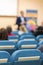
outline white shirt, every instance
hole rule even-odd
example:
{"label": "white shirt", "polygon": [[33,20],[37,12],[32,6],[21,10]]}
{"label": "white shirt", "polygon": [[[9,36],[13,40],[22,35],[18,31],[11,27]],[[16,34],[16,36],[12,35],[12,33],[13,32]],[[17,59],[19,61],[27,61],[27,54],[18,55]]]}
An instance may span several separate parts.
{"label": "white shirt", "polygon": [[25,20],[24,21],[24,17],[21,17],[21,24],[24,24]]}
{"label": "white shirt", "polygon": [[21,17],[21,21],[24,22],[24,17]]}

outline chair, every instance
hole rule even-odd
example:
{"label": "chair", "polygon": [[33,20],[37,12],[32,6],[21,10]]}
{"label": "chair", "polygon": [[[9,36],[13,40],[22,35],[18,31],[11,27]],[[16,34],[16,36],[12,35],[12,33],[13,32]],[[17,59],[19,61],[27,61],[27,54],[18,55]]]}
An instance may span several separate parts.
{"label": "chair", "polygon": [[20,41],[19,41],[17,45],[18,47],[18,49],[36,49],[38,45],[37,41],[35,39],[34,41],[32,40],[33,41],[27,40],[22,40]]}
{"label": "chair", "polygon": [[31,32],[26,32],[28,33],[24,33],[20,36],[27,35],[33,35],[33,33]]}
{"label": "chair", "polygon": [[8,36],[8,40],[13,41],[17,43],[19,39],[19,36]]}
{"label": "chair", "polygon": [[42,61],[41,65],[43,65],[43,52],[42,55]]}
{"label": "chair", "polygon": [[10,32],[13,34],[18,35],[18,31],[12,31],[14,32]]}
{"label": "chair", "polygon": [[20,40],[24,40],[22,39],[27,40],[25,39],[31,40],[35,40],[35,36],[33,35],[24,35],[20,37]]}
{"label": "chair", "polygon": [[42,55],[42,61],[41,65],[43,65],[43,41],[40,41],[38,45],[38,49],[41,51]]}
{"label": "chair", "polygon": [[12,57],[11,62],[15,63],[12,65],[41,65],[42,60],[40,59],[42,59],[42,55],[40,51],[35,49],[33,50],[34,49],[30,50],[28,50],[24,49],[26,50],[19,50],[14,52],[11,57],[11,59]]}
{"label": "chair", "polygon": [[36,37],[36,39],[38,42],[43,41],[43,35],[40,35]]}
{"label": "chair", "polygon": [[43,41],[42,41],[38,43],[38,48],[43,54]]}
{"label": "chair", "polygon": [[0,51],[8,51],[11,55],[16,49],[16,43],[12,42],[14,41],[9,41],[5,40],[7,41],[0,41]]}
{"label": "chair", "polygon": [[10,61],[10,54],[8,52],[4,51],[0,51],[0,65],[12,65],[12,63]]}

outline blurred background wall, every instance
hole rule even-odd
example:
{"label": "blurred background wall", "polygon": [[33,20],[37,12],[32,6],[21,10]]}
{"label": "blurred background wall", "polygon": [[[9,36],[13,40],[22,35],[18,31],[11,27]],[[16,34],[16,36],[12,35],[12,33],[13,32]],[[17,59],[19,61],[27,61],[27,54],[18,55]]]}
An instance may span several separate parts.
{"label": "blurred background wall", "polygon": [[[43,0],[18,0],[18,15],[17,16],[20,15],[20,11],[23,10],[25,13],[25,17],[26,15],[26,10],[28,9],[32,10],[30,9],[37,10],[38,10],[38,19],[37,24],[40,25],[43,20]],[[16,16],[13,17],[12,16],[10,17],[6,17],[8,16],[4,17],[6,16],[2,17],[4,16],[0,16],[0,28],[3,27],[7,28],[6,27],[6,26],[11,25],[13,30],[16,30],[17,29],[17,25],[15,25],[16,21]]]}

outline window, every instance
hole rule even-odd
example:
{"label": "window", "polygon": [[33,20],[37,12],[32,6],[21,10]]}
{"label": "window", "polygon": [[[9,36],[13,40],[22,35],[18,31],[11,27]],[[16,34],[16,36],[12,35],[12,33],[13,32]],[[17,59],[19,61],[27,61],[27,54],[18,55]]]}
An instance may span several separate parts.
{"label": "window", "polygon": [[18,0],[0,0],[0,16],[17,16],[17,13],[18,9],[17,11],[18,6],[17,8],[18,4]]}

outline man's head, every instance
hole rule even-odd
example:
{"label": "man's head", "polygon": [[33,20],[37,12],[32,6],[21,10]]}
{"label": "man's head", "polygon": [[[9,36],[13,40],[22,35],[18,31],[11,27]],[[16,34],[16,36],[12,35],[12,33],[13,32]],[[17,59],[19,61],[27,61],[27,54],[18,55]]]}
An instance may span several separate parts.
{"label": "man's head", "polygon": [[24,12],[22,10],[20,13],[23,18],[24,16]]}

